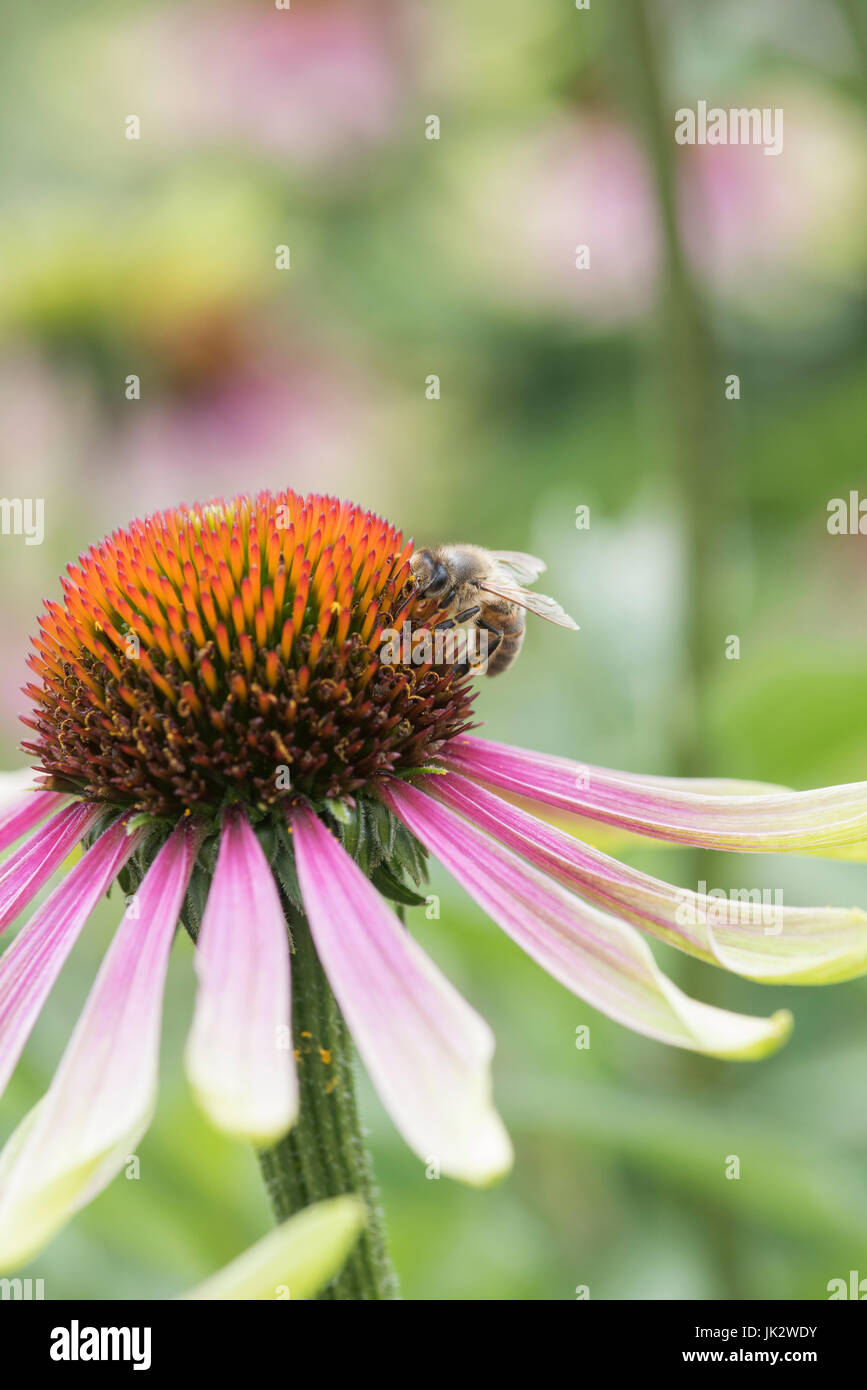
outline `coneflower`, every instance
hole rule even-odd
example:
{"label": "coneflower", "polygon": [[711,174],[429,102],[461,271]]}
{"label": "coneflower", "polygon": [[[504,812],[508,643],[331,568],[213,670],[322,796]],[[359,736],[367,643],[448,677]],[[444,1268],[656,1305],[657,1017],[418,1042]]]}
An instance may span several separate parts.
{"label": "coneflower", "polygon": [[172,939],[180,922],[194,938],[198,989],[185,1063],[195,1097],[217,1128],[255,1143],[278,1217],[342,1192],[359,1192],[369,1205],[369,1226],[330,1293],[350,1299],[395,1294],[356,1109],[350,1036],[398,1129],[423,1162],[471,1183],[486,1184],[510,1167],[512,1147],[491,1101],[492,1032],[413,941],[398,912],[420,901],[429,851],[528,954],[587,1003],[651,1038],[725,1058],[760,1057],[785,1039],[791,1016],[746,1017],[692,1000],[662,974],[639,930],[752,979],[790,983],[841,981],[867,969],[867,919],[859,910],[779,908],[772,932],[759,905],[732,902],[722,924],[708,895],[688,893],[626,867],[524,808],[532,806],[709,848],[860,855],[867,835],[867,783],[800,793],[753,785],[629,776],[470,737],[477,682],[463,665],[384,661],[382,634],[400,622],[414,630],[435,617],[414,592],[408,566],[413,547],[388,523],[350,503],[288,492],[165,511],[113,534],[67,570],[62,602],[47,603],[35,644],[27,749],[38,767],[31,786],[11,785],[0,813],[0,848],[27,836],[0,869],[0,928],[14,919],[80,843],[84,851],[0,958],[0,1088],[5,1086],[50,989],[97,900],[118,880],[127,898],[121,922],[51,1086],[0,1154],[0,1265],[25,1261],[117,1173],[149,1125],[156,1097],[162,994]]}

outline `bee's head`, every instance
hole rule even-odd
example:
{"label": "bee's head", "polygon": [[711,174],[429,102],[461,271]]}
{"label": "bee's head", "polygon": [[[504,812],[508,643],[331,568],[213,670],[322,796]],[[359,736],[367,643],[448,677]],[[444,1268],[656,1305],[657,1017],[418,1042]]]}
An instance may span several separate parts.
{"label": "bee's head", "polygon": [[450,580],[449,574],[443,562],[429,549],[423,549],[414,553],[410,560],[410,570],[420,595],[436,598],[445,594],[449,586]]}

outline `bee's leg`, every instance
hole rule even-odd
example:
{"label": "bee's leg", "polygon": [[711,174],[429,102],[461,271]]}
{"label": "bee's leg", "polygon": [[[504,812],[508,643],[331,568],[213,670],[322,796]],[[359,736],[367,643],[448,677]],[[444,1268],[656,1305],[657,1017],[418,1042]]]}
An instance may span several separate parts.
{"label": "bee's leg", "polygon": [[[434,633],[454,629],[456,625],[464,623],[475,617],[481,610],[480,605],[475,605],[456,614],[454,618],[447,619],[435,625]],[[461,675],[465,674],[474,667],[472,660],[466,660],[459,663],[457,669]]]}
{"label": "bee's leg", "polygon": [[488,644],[487,651],[487,658],[490,658],[499,646],[503,639],[503,633],[482,619],[477,619],[476,623],[476,627],[492,634],[493,640]]}
{"label": "bee's leg", "polygon": [[447,619],[435,625],[434,631],[446,630],[452,628],[457,624],[467,621],[481,611],[478,605],[456,614],[454,618]]}
{"label": "bee's leg", "polygon": [[[454,601],[457,590],[454,588],[441,599],[436,600],[436,607],[435,612],[446,612]],[[441,628],[446,628],[453,624],[449,619],[434,625],[433,631],[435,631]],[[426,599],[430,596],[425,593],[422,597]]]}

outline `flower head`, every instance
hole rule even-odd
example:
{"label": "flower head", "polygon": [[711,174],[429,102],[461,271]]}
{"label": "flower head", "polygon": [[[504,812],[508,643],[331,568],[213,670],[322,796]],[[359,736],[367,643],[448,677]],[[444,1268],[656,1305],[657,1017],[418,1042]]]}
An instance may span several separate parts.
{"label": "flower head", "polygon": [[38,786],[9,783],[0,810],[0,849],[22,841],[0,869],[0,930],[22,911],[79,842],[85,851],[0,957],[0,1091],[93,905],[118,878],[131,897],[48,1094],[18,1128],[0,1156],[0,1264],[22,1262],[112,1178],[146,1129],[155,1103],[162,994],[172,940],[180,919],[196,939],[197,996],[185,1062],[195,1096],[216,1127],[265,1145],[288,1133],[299,1114],[299,1075],[313,1066],[328,1093],[334,1059],[306,1033],[293,1039],[290,976],[301,945],[316,954],[374,1085],[410,1147],[443,1172],[481,1185],[502,1173],[512,1160],[508,1137],[491,1101],[492,1032],[414,941],[390,903],[414,903],[430,852],[520,947],[570,990],[607,1015],[658,1041],[725,1058],[759,1058],[787,1037],[791,1017],[746,1017],[690,999],[661,973],[645,936],[752,979],[793,983],[840,981],[867,970],[867,918],[859,909],[781,908],[770,932],[761,905],[738,900],[720,920],[708,895],[675,887],[621,864],[535,813],[605,822],[658,838],[717,849],[791,851],[863,858],[867,841],[867,783],[803,792],[737,782],[695,782],[618,773],[468,737],[473,691],[464,667],[385,661],[379,638],[398,615],[413,626],[430,620],[408,581],[411,548],[389,524],[348,503],[287,493],[169,511],[113,535],[70,568],[62,603],[48,604],[36,645],[28,750],[39,759]]}
{"label": "flower head", "polygon": [[30,663],[40,682],[28,687],[35,713],[25,721],[37,736],[23,746],[41,762],[43,785],[160,818],[201,810],[214,813],[233,799],[260,810],[285,800],[288,789],[316,802],[351,795],[385,774],[424,764],[446,740],[467,727],[471,696],[467,680],[453,667],[385,666],[379,659],[380,636],[400,612],[410,622],[416,613],[408,565],[412,548],[390,524],[352,504],[286,492],[163,512],[115,533],[68,568],[62,603],[47,603]]}

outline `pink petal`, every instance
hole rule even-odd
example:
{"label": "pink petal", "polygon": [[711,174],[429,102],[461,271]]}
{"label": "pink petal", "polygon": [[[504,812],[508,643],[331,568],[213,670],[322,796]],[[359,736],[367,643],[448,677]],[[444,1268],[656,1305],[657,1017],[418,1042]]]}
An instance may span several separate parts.
{"label": "pink petal", "polygon": [[852,978],[867,971],[867,915],[858,908],[794,907],[766,903],[759,892],[759,902],[729,895],[723,904],[717,897],[678,888],[623,864],[457,774],[427,777],[420,785],[430,795],[454,808],[483,830],[580,895],[629,919],[652,935],[699,958],[762,982],[829,983]]}
{"label": "pink petal", "polygon": [[218,1129],[261,1145],[275,1142],[287,1132],[297,1116],[298,1094],[291,1029],[290,954],[286,921],[267,858],[242,813],[234,812],[225,815],[216,869],[198,937],[195,961],[199,983],[194,1017],[186,1051],[187,1073],[200,1103]]}
{"label": "pink petal", "polygon": [[36,790],[30,785],[32,774],[26,769],[24,774],[0,774],[4,783],[0,797],[0,853],[21,836],[34,827],[50,812],[59,808],[65,800],[64,794],[48,791]]}
{"label": "pink petal", "polygon": [[97,820],[102,811],[94,803],[76,802],[63,808],[38,830],[4,862],[0,870],[0,930],[6,927],[32,899]]}
{"label": "pink petal", "polygon": [[198,837],[195,828],[186,820],[174,831],[154,861],[136,895],[137,917],[127,912],[113,940],[49,1090],[12,1135],[0,1157],[0,1267],[24,1263],[47,1242],[67,1219],[108,1184],[132,1152],[147,1128],[156,1099],[162,997],[171,944],[197,850]]}
{"label": "pink petal", "polygon": [[782,851],[811,852],[849,857],[846,851],[867,841],[867,781],[800,792],[768,785],[721,779],[697,780],[643,776],[613,771],[474,738],[462,737],[449,741],[438,757],[448,768],[513,795],[659,839],[722,850],[774,852]]}
{"label": "pink petal", "polygon": [[501,1174],[511,1163],[511,1145],[490,1100],[490,1064],[495,1044],[490,1030],[435,967],[339,843],[311,811],[299,809],[291,813],[299,881],[315,947],[374,1085],[406,1142],[426,1162],[437,1162],[440,1171],[481,1185]]}
{"label": "pink petal", "polygon": [[779,1044],[790,1030],[791,1016],[781,1011],[768,1020],[738,1015],[691,1000],[660,972],[646,943],[628,924],[580,900],[471,824],[415,787],[395,779],[382,786],[383,800],[490,916],[551,975],[597,1009],[638,1032],[670,1044],[729,1058],[757,1057]]}
{"label": "pink petal", "polygon": [[18,935],[0,959],[0,1095],[4,1089],[44,1003],[87,919],[102,895],[107,892],[117,875],[142,841],[143,831],[128,833],[123,822],[118,822],[103,834],[70,871]]}

